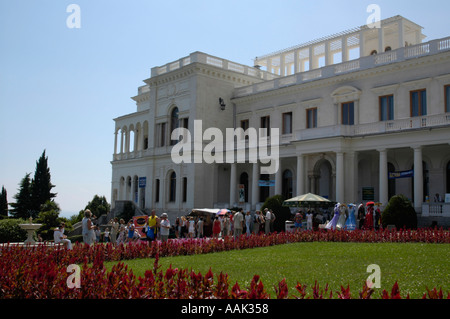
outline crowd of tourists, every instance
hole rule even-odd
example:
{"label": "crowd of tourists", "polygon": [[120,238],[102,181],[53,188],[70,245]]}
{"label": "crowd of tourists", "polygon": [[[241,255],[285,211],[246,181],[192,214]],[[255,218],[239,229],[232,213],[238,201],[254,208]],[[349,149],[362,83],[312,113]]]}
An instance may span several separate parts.
{"label": "crowd of tourists", "polygon": [[[244,212],[243,208],[235,211],[226,210],[224,213],[199,216],[190,215],[178,217],[172,225],[165,212],[158,217],[154,209],[146,220],[144,225],[137,227],[133,219],[127,221],[116,217],[109,222],[103,234],[101,232],[99,226],[94,223],[95,218],[90,210],[86,209],[82,223],[83,243],[90,244],[97,242],[110,242],[114,244],[128,243],[143,240],[148,241],[159,240],[164,242],[170,238],[202,238],[207,237],[222,238],[230,235],[237,239],[243,234],[268,234],[274,231],[274,223],[276,216],[272,210],[266,208],[262,211],[256,211],[253,215],[250,211]],[[336,229],[340,230],[373,229],[378,230],[381,225],[381,212],[377,203],[370,202],[365,205],[345,204],[337,203],[331,213],[326,209],[316,211],[312,209],[298,211],[292,218],[296,230],[304,229],[309,230],[320,228],[331,230]],[[54,241],[65,245],[68,249],[72,249],[72,243],[64,234],[64,222],[54,230]]]}

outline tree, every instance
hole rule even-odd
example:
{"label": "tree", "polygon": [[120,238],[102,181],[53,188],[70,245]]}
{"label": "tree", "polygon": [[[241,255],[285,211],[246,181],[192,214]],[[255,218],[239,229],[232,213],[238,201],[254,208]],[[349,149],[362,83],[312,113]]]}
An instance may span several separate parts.
{"label": "tree", "polygon": [[276,217],[274,224],[274,230],[280,232],[285,230],[285,224],[286,220],[290,219],[291,215],[290,208],[283,206],[283,199],[282,195],[275,195],[272,197],[268,197],[261,208],[262,212],[265,208],[272,209]]}
{"label": "tree", "polygon": [[66,231],[70,231],[71,225],[66,218],[59,217],[60,209],[59,205],[55,202],[49,200],[41,206],[41,211],[37,219],[37,223],[42,223],[43,225],[38,231],[44,240],[48,240],[53,239],[53,228],[58,227],[61,222],[66,222]]}
{"label": "tree", "polygon": [[101,196],[95,195],[91,201],[89,202],[85,208],[85,210],[88,209],[92,212],[92,214],[98,217],[102,215],[107,214],[110,210],[110,205],[107,201],[105,196]]}
{"label": "tree", "polygon": [[32,173],[27,173],[21,181],[20,186],[18,192],[14,197],[16,201],[15,203],[11,203],[12,208],[11,213],[14,218],[19,218],[28,219],[32,213],[32,217],[35,218],[39,212],[39,210],[33,212],[33,208],[31,196],[31,185],[30,174]]}
{"label": "tree", "polygon": [[8,209],[7,192],[3,185],[2,188],[0,195],[0,217],[7,217],[8,215]]}
{"label": "tree", "polygon": [[33,210],[37,212],[41,211],[41,205],[45,204],[49,200],[56,197],[56,193],[51,193],[52,188],[56,186],[51,183],[51,177],[50,170],[48,166],[48,157],[45,156],[46,151],[44,150],[41,156],[36,163],[36,167],[31,189],[32,200]]}
{"label": "tree", "polygon": [[390,199],[381,216],[383,226],[385,229],[387,225],[395,225],[397,229],[404,228],[409,229],[413,229],[417,228],[417,216],[413,206],[412,205],[410,200],[403,195],[395,195]]}

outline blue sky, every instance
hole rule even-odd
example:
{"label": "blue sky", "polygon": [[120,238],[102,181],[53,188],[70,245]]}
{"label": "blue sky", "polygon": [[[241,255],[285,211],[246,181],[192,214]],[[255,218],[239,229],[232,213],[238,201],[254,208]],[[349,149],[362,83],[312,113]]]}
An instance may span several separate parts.
{"label": "blue sky", "polygon": [[[150,75],[150,68],[178,59],[195,51],[200,51],[251,66],[255,57],[365,24],[370,13],[365,10],[371,2],[380,6],[382,19],[399,14],[424,27],[425,41],[449,36],[448,16],[450,2],[433,0],[426,1],[408,0],[371,1],[357,0],[342,1],[264,0],[167,0],[163,1],[45,0],[0,0],[0,184],[7,189],[9,202],[13,202],[21,179],[29,172],[34,173],[36,161],[45,148],[57,196],[55,200],[61,207],[63,216],[68,217],[83,209],[95,194],[104,195],[110,200],[111,164],[114,142],[114,118],[135,111],[135,103],[130,98]],[[69,29],[65,21],[70,15],[65,9],[72,3],[80,6],[81,29]]]}

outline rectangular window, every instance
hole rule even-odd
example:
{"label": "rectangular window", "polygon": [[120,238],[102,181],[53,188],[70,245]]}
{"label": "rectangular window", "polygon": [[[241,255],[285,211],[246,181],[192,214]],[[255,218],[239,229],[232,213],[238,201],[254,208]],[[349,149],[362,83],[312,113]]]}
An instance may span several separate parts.
{"label": "rectangular window", "polygon": [[422,116],[427,115],[427,106],[426,95],[426,91],[427,90],[423,89],[421,90],[411,91],[410,93],[411,113],[411,117]]}
{"label": "rectangular window", "polygon": [[[243,129],[244,133],[249,127],[249,120],[247,119],[245,120],[241,120],[241,126],[239,126]],[[249,138],[249,136],[247,135],[245,135],[245,140],[248,140]]]}
{"label": "rectangular window", "polygon": [[446,85],[444,88],[445,106],[445,112],[449,113],[450,111],[450,85]]}
{"label": "rectangular window", "polygon": [[266,128],[266,136],[270,136],[270,116],[264,116],[266,117],[261,117],[261,123],[260,128]]}
{"label": "rectangular window", "polygon": [[345,125],[354,125],[354,102],[349,102],[345,103],[342,103],[342,124]]}
{"label": "rectangular window", "polygon": [[292,112],[282,113],[283,124],[282,122],[282,134],[292,134]]}
{"label": "rectangular window", "polygon": [[155,202],[159,202],[160,192],[160,181],[161,180],[157,179],[155,181]]}
{"label": "rectangular window", "polygon": [[383,96],[379,97],[380,118],[380,121],[389,121],[394,119],[394,99],[393,95],[386,95],[388,96]]}
{"label": "rectangular window", "polygon": [[306,125],[308,129],[311,128],[316,128],[317,126],[317,108],[309,108],[311,109],[306,109],[306,117],[307,121]]}

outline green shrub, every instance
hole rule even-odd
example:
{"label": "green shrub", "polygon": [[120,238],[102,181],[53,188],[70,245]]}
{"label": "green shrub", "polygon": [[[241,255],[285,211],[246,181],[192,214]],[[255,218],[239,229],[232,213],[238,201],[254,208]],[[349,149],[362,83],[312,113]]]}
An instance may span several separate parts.
{"label": "green shrub", "polygon": [[388,225],[395,225],[397,229],[403,228],[412,229],[417,229],[417,215],[413,207],[411,202],[408,198],[403,195],[395,195],[389,200],[388,204],[382,213],[382,223],[384,228]]}
{"label": "green shrub", "polygon": [[285,221],[291,218],[291,213],[289,207],[282,206],[284,200],[281,195],[274,195],[274,196],[267,198],[262,207],[261,208],[262,212],[266,208],[267,208],[272,210],[276,217],[274,224],[274,231],[280,232],[281,231],[285,231]]}
{"label": "green shrub", "polygon": [[0,243],[15,242],[22,242],[26,240],[27,236],[27,232],[18,225],[26,222],[22,219],[2,219],[0,222]]}

